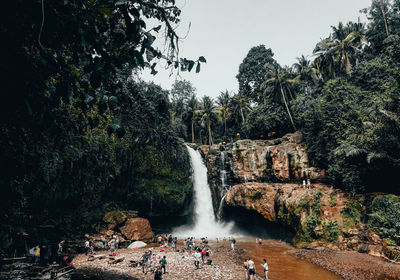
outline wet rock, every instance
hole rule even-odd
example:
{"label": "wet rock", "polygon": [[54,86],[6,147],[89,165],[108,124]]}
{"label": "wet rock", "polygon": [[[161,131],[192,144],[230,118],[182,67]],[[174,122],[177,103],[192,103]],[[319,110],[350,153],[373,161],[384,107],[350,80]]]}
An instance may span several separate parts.
{"label": "wet rock", "polygon": [[126,221],[126,222],[124,226],[119,228],[121,232],[127,239],[131,240],[152,241],[154,238],[154,234],[150,225],[150,223],[147,219],[141,218],[131,218]]}

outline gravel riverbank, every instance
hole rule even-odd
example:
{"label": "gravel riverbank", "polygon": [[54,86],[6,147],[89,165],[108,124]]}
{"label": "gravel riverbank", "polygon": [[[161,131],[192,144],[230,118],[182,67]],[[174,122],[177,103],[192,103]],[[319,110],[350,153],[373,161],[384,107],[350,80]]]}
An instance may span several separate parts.
{"label": "gravel riverbank", "polygon": [[[194,258],[191,252],[184,250],[184,252],[174,252],[169,248],[154,247],[153,251],[156,255],[158,261],[165,255],[167,260],[167,273],[163,275],[163,279],[171,280],[194,279],[215,280],[244,279],[244,270],[239,257],[239,249],[232,253],[228,242],[220,242],[209,245],[212,251],[211,257],[206,258],[212,260],[212,265],[203,264],[200,260],[200,269],[196,269],[194,265]],[[88,279],[89,275],[97,275],[99,279],[105,279],[105,272],[113,279],[146,279],[144,280],[154,279],[154,273],[143,274],[141,267],[133,267],[129,266],[130,260],[139,261],[141,257],[147,248],[134,249],[136,250],[124,249],[118,250],[116,257],[124,257],[124,261],[114,264],[109,264],[108,251],[103,251],[97,252],[97,255],[104,253],[107,257],[100,260],[88,261],[88,257],[84,255],[79,255],[74,258],[73,264],[77,271],[75,279]],[[159,251],[165,249],[164,253]],[[183,246],[178,246],[179,250]]]}
{"label": "gravel riverbank", "polygon": [[334,273],[341,276],[344,280],[396,280],[400,279],[400,264],[391,263],[380,258],[369,255],[356,252],[344,251],[322,250],[299,250],[296,254],[297,257],[305,259]]}

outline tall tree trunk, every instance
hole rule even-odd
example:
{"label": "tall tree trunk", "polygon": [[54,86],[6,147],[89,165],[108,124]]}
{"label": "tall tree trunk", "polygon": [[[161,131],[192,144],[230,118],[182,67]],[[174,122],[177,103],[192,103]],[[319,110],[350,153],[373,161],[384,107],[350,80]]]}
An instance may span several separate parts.
{"label": "tall tree trunk", "polygon": [[210,120],[211,119],[207,118],[207,126],[209,137],[209,145],[213,145],[212,135],[211,132]]}
{"label": "tall tree trunk", "polygon": [[194,124],[193,117],[191,123],[192,138],[192,143],[194,143]]}
{"label": "tall tree trunk", "polygon": [[281,81],[279,81],[279,85],[280,85],[281,92],[284,102],[285,106],[287,111],[292,125],[294,129],[295,132],[296,130],[296,128],[292,117],[286,100],[284,92],[282,86]]}
{"label": "tall tree trunk", "polygon": [[224,136],[226,136],[226,129],[227,131],[226,124],[226,114],[224,117]]}
{"label": "tall tree trunk", "polygon": [[386,13],[384,11],[384,7],[383,0],[380,0],[380,5],[379,5],[380,7],[384,22],[385,28],[386,33],[387,37],[389,36],[388,25],[386,17]]}
{"label": "tall tree trunk", "polygon": [[242,106],[240,106],[240,110],[242,121],[242,125],[244,122],[244,115]]}

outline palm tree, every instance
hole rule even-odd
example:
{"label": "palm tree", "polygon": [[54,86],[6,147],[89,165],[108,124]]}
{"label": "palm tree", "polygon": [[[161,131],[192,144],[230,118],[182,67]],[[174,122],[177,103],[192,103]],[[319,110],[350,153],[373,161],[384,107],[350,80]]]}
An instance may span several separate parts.
{"label": "palm tree", "polygon": [[204,96],[202,99],[202,111],[203,115],[202,119],[206,121],[206,125],[208,133],[209,141],[209,145],[213,145],[212,133],[211,128],[211,117],[214,113],[213,111],[215,107],[213,99],[207,96]]}
{"label": "palm tree", "polygon": [[292,125],[296,132],[296,128],[288,105],[289,98],[294,100],[294,95],[291,89],[295,81],[293,78],[293,74],[287,69],[283,69],[278,66],[269,78],[264,81],[261,85],[260,89],[264,91],[264,96],[269,96],[273,98],[278,101],[283,101]]}
{"label": "palm tree", "polygon": [[223,116],[224,122],[224,136],[226,136],[226,129],[227,131],[226,123],[229,104],[231,98],[229,93],[227,89],[225,92],[221,92],[219,96],[218,95],[217,103],[221,108]]}
{"label": "palm tree", "polygon": [[332,25],[333,32],[330,37],[319,42],[314,50],[314,54],[317,56],[315,63],[317,69],[321,75],[331,72],[335,73],[336,67],[340,69],[343,65],[347,74],[350,74],[352,61],[354,63],[354,57],[356,53],[360,52],[366,40],[364,34],[364,25],[360,23],[348,23],[346,27],[340,22],[337,28]]}
{"label": "palm tree", "polygon": [[198,109],[198,101],[195,95],[193,95],[189,98],[188,102],[187,107],[190,112],[191,126],[192,143],[194,143],[194,124],[195,114]]}
{"label": "palm tree", "polygon": [[242,125],[245,121],[245,114],[249,111],[251,110],[248,99],[247,98],[243,96],[243,94],[239,91],[238,93],[233,96],[231,100],[232,109],[236,122],[240,117]]}

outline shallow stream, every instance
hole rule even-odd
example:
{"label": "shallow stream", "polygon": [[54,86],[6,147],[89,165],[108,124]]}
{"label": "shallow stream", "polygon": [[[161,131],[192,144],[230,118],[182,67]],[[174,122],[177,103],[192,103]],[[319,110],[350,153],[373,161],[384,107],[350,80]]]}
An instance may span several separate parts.
{"label": "shallow stream", "polygon": [[255,243],[255,238],[240,238],[236,244],[236,248],[244,249],[245,253],[241,257],[244,262],[245,258],[251,257],[255,263],[256,267],[256,273],[261,276],[263,276],[263,267],[260,265],[263,263],[263,259],[266,258],[269,268],[269,273],[268,275],[270,280],[340,280],[342,278],[332,273],[305,260],[301,260],[295,256],[296,249],[284,242],[270,239],[264,240],[261,245]]}

